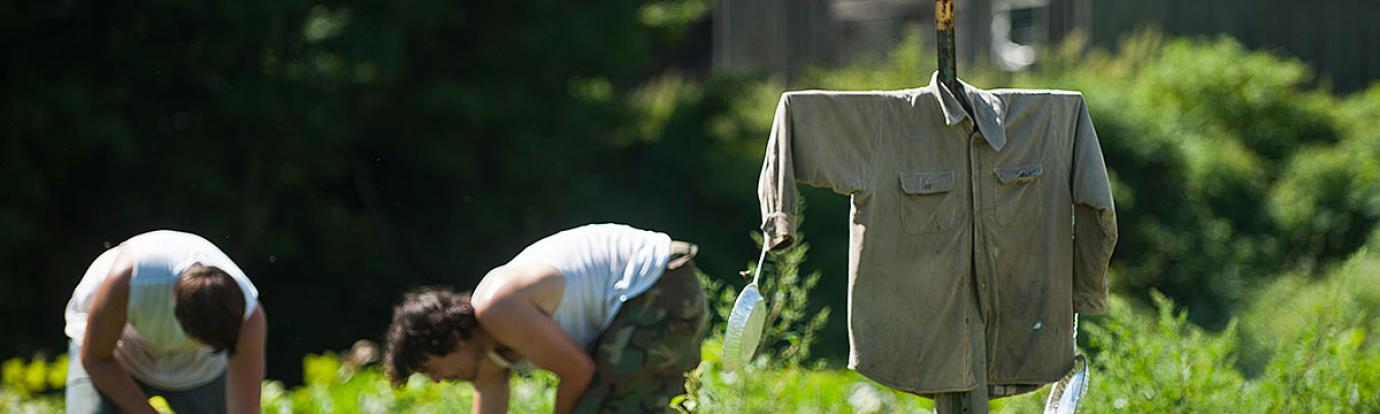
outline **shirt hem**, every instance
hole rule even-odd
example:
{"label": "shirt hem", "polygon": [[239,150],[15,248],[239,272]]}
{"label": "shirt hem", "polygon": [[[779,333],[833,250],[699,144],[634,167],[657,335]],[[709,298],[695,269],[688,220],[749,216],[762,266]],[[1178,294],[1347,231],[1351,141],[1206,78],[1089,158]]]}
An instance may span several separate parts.
{"label": "shirt hem", "polygon": [[228,367],[222,367],[206,378],[200,379],[183,384],[174,385],[164,382],[150,379],[142,371],[130,368],[138,364],[133,364],[119,357],[117,352],[116,357],[132,378],[150,387],[164,391],[174,391],[176,392],[192,390],[214,382],[228,371]]}
{"label": "shirt hem", "polygon": [[888,387],[898,390],[917,395],[971,391],[977,389],[977,384],[975,381],[965,385],[939,387],[931,388],[927,387],[923,388],[902,384],[882,378],[864,371],[860,370],[851,363],[849,368],[856,372],[873,381]]}
{"label": "shirt hem", "polygon": [[180,386],[171,386],[161,383],[155,381],[151,381],[131,371],[130,373],[131,377],[153,388],[163,391],[179,392],[188,391],[205,386],[214,382],[221,376],[226,375],[227,371],[223,369],[216,374],[207,379],[193,383],[192,385]]}

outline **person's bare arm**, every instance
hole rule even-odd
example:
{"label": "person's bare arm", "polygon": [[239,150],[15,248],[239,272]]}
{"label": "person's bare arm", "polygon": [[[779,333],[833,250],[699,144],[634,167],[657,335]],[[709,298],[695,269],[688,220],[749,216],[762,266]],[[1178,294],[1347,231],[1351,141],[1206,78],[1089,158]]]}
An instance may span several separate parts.
{"label": "person's bare arm", "polygon": [[79,355],[81,361],[96,388],[113,401],[120,411],[128,413],[156,413],[145,394],[141,391],[127,371],[114,357],[114,351],[126,324],[127,312],[133,264],[131,258],[121,255],[107,278],[98,289],[88,309],[87,324]]}
{"label": "person's bare arm", "polygon": [[505,344],[541,368],[551,371],[559,377],[555,406],[555,412],[561,414],[572,412],[577,402],[590,383],[594,370],[594,362],[554,321],[523,296],[516,295],[496,295],[482,306],[476,306],[476,315],[484,329],[501,343]]}
{"label": "person's bare arm", "polygon": [[261,409],[260,401],[261,385],[265,375],[265,346],[267,326],[265,313],[260,303],[243,324],[236,346],[236,352],[229,358],[227,373],[226,390],[227,412],[233,414],[242,414],[259,413]]}
{"label": "person's bare arm", "polygon": [[486,360],[480,363],[477,375],[473,382],[475,392],[471,412],[479,414],[501,414],[507,412],[510,397],[509,370]]}

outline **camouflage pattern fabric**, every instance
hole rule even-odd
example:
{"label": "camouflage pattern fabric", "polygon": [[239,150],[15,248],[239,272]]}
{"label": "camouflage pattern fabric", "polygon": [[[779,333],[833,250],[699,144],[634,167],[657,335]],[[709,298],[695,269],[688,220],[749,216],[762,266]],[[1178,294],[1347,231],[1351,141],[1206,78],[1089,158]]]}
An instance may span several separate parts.
{"label": "camouflage pattern fabric", "polygon": [[700,361],[700,348],[708,328],[708,312],[704,291],[695,275],[693,263],[687,262],[667,270],[649,290],[624,304],[609,327],[602,333],[593,346],[592,353],[596,368],[592,382],[575,409],[576,413],[654,413],[675,412],[669,406],[671,398],[684,393],[685,373],[697,367]]}

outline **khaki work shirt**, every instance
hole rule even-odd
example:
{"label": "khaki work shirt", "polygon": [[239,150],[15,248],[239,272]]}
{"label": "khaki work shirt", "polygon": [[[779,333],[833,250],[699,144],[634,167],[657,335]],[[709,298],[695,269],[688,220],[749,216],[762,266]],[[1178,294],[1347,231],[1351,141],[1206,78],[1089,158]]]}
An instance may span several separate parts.
{"label": "khaki work shirt", "polygon": [[[988,384],[1044,384],[1056,381],[1072,367],[1074,313],[1102,314],[1106,305],[1106,269],[1117,238],[1113,200],[1101,150],[1082,95],[1071,91],[1004,89],[987,91],[965,86],[965,93],[976,114],[976,124],[951,93],[932,78],[930,86],[906,90],[858,92],[806,91],[784,93],[777,109],[758,185],[763,226],[773,249],[785,248],[795,239],[796,182],[829,188],[851,197],[848,318],[850,347],[849,367],[882,384],[918,394],[964,391],[977,387],[971,358],[986,358]],[[975,300],[987,331],[975,336],[968,330],[979,324],[967,319]],[[986,355],[972,355],[974,337],[985,337]]]}

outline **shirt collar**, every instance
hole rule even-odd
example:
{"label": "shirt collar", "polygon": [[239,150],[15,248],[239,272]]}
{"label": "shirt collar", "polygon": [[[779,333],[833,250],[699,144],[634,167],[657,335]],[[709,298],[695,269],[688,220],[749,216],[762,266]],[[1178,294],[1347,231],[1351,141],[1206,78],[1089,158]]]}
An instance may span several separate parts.
{"label": "shirt collar", "polygon": [[[1005,110],[1003,102],[993,93],[973,87],[960,79],[965,94],[975,113],[975,122],[980,132],[994,150],[1000,151],[1006,142],[1004,123]],[[933,95],[944,113],[946,124],[950,126],[955,126],[968,116],[962,105],[952,93],[937,80],[937,71],[932,74],[930,83],[923,91]]]}

